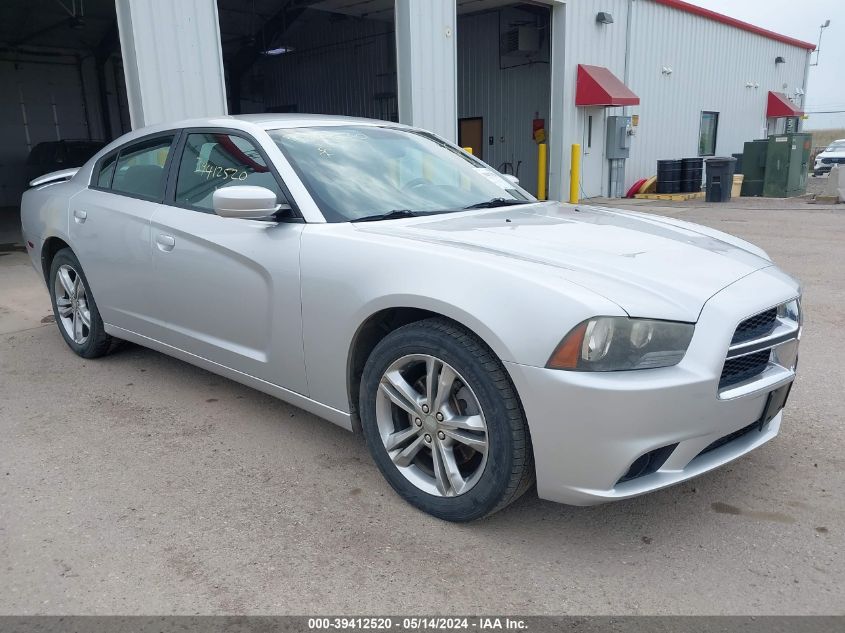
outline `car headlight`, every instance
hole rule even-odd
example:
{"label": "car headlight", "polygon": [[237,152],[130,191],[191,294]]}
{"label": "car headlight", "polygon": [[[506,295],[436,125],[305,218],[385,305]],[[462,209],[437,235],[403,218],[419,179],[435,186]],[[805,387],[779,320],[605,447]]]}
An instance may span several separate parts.
{"label": "car headlight", "polygon": [[619,317],[595,317],[582,322],[570,331],[559,344],[547,362],[546,368],[580,371],[613,371],[647,369],[677,365],[683,359],[694,333],[694,324],[688,323]]}
{"label": "car headlight", "polygon": [[779,305],[777,309],[777,316],[782,319],[791,320],[801,326],[803,325],[803,315],[800,306],[800,299],[796,298],[789,302]]}

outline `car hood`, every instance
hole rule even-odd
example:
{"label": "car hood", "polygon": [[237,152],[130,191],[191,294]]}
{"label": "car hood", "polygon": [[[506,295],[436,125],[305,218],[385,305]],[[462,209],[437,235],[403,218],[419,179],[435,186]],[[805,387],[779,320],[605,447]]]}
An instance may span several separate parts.
{"label": "car hood", "polygon": [[538,275],[554,275],[584,287],[616,303],[631,316],[668,319],[695,322],[706,301],[721,289],[758,270],[773,265],[765,253],[747,242],[708,228],[672,219],[634,212],[560,203],[541,203],[529,205],[354,225],[357,229],[535,263]]}
{"label": "car hood", "polygon": [[845,158],[845,150],[835,150],[833,151],[826,151],[820,152],[817,156],[817,158]]}

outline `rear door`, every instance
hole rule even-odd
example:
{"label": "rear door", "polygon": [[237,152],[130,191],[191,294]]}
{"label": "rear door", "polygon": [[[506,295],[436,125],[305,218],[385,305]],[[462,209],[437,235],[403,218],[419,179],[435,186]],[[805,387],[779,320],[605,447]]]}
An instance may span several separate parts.
{"label": "rear door", "polygon": [[70,199],[69,233],[76,253],[84,270],[102,317],[106,323],[148,336],[150,325],[151,273],[152,259],[151,254],[150,221],[163,199],[175,133],[165,133],[134,141],[100,159],[95,166],[90,186]]}
{"label": "rear door", "polygon": [[263,186],[275,192],[280,203],[288,198],[277,174],[257,142],[243,133],[228,129],[187,130],[176,152],[167,201],[152,217],[153,301],[157,324],[154,338],[182,350],[299,393],[306,393],[301,327],[299,261],[300,237],[304,224],[297,220],[274,222],[217,217],[212,208],[212,195],[217,188],[241,185]]}

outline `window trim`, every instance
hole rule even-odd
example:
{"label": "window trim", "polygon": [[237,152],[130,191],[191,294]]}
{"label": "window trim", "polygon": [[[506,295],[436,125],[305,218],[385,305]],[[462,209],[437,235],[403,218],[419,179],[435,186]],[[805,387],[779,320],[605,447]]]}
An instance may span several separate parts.
{"label": "window trim", "polygon": [[192,134],[223,134],[240,138],[249,142],[254,146],[264,161],[291,209],[291,217],[277,218],[278,222],[304,222],[304,217],[272,160],[268,156],[261,143],[249,133],[243,130],[232,128],[210,126],[212,127],[201,127],[183,128],[174,148],[174,155],[179,157],[178,161],[174,159],[169,171],[164,198],[162,203],[168,206],[211,215],[216,215],[213,209],[207,209],[194,205],[178,203],[175,196],[178,176],[188,136]]}
{"label": "window trim", "polygon": [[[716,154],[720,113],[721,112],[704,110],[700,112],[699,140],[698,145],[698,157],[704,157],[715,156]],[[715,115],[713,133],[712,153],[702,152],[701,144],[704,118],[705,114]]]}
{"label": "window trim", "polygon": [[[102,156],[95,162],[87,188],[129,198],[150,202],[160,203],[164,200],[169,183],[174,152],[180,140],[181,130],[173,129],[149,134],[130,140]],[[145,196],[119,191],[112,189],[114,177],[121,154],[126,148],[158,138],[164,138],[172,135],[169,153],[163,167],[164,183],[162,194],[158,197]],[[94,182],[98,178],[103,163],[113,155],[115,159],[115,169],[112,174],[108,187],[102,187]]]}

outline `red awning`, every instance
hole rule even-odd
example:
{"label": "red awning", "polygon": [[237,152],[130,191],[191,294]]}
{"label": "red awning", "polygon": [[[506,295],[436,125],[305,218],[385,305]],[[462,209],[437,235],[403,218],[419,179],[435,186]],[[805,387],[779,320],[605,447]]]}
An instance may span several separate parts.
{"label": "red awning", "polygon": [[577,68],[577,78],[575,102],[577,106],[619,106],[638,105],[641,101],[631,90],[605,67],[579,64]]}
{"label": "red awning", "polygon": [[782,93],[769,91],[768,95],[767,114],[767,118],[794,117],[803,116],[804,112],[800,110]]}

